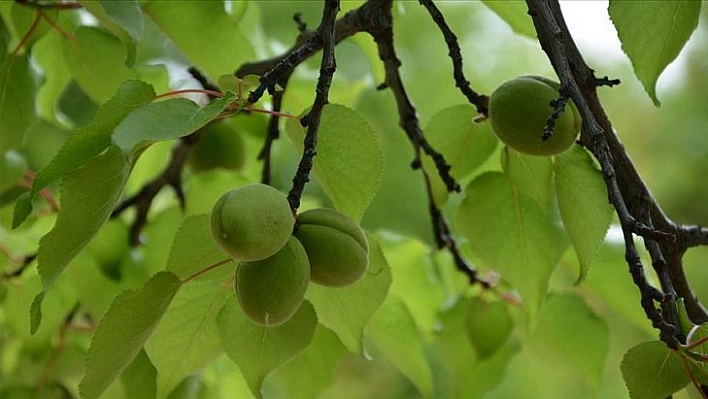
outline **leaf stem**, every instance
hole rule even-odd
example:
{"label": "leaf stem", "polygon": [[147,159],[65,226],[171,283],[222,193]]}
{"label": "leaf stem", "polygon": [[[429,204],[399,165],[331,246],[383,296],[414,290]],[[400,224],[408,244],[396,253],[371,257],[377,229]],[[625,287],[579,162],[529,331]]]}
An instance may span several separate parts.
{"label": "leaf stem", "polygon": [[211,265],[191,275],[185,279],[181,280],[181,284],[184,284],[197,278],[204,274],[205,274],[223,265],[233,261],[233,259],[229,258]]}

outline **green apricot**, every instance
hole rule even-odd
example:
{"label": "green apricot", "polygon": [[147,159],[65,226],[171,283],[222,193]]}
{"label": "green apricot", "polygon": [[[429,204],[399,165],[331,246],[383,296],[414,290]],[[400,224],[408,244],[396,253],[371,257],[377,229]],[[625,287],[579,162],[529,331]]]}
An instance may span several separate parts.
{"label": "green apricot", "polygon": [[229,125],[223,122],[218,122],[209,128],[194,145],[191,150],[188,157],[188,161],[191,166],[196,172],[207,171],[217,168],[221,168],[231,170],[238,170],[243,166],[244,158],[245,144],[240,134]]}
{"label": "green apricot", "polygon": [[507,306],[504,302],[488,302],[479,298],[473,298],[469,301],[465,316],[465,328],[469,339],[481,360],[486,359],[494,355],[507,341],[513,330],[513,320]]}
{"label": "green apricot", "polygon": [[489,101],[489,116],[493,129],[500,140],[510,147],[522,153],[533,155],[549,156],[561,153],[569,149],[576,140],[580,131],[582,120],[573,102],[569,100],[564,110],[555,122],[553,135],[547,141],[541,140],[548,117],[554,112],[550,102],[558,98],[560,84],[542,76],[522,76],[502,83],[492,94]]}
{"label": "green apricot", "polygon": [[303,300],[307,289],[310,277],[310,267],[307,256],[302,244],[296,238],[291,236],[286,245],[272,256],[258,261],[242,262],[237,266],[235,287],[239,305],[248,318],[257,324],[264,326],[276,326],[287,322],[296,312]]}
{"label": "green apricot", "polygon": [[368,266],[368,244],[365,234],[356,222],[344,215],[336,211],[328,209],[313,209],[301,213],[297,218],[297,226],[294,234],[304,246],[310,263],[312,282],[322,285],[334,287],[347,286],[357,281],[365,272]]}
{"label": "green apricot", "polygon": [[294,224],[294,218],[285,195],[271,186],[260,184],[248,184],[227,192],[219,198],[212,209],[210,223],[212,237],[217,244],[234,259],[241,261],[252,261],[264,259],[274,254],[284,246],[291,235]]}
{"label": "green apricot", "polygon": [[0,159],[0,191],[2,191],[18,184],[24,175],[27,168],[27,164],[23,156],[16,151],[11,150],[4,153]]}

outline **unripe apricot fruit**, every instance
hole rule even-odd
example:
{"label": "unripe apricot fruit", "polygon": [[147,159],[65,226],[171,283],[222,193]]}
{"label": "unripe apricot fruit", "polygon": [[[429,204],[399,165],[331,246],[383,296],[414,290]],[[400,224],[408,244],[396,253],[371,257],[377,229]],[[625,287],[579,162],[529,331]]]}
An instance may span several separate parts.
{"label": "unripe apricot fruit", "polygon": [[268,258],[256,261],[242,262],[237,266],[235,288],[239,305],[248,318],[257,324],[264,326],[276,326],[287,322],[296,312],[303,300],[307,289],[310,277],[310,268],[305,250],[300,242],[294,237],[290,237],[285,246]]}
{"label": "unripe apricot fruit", "polygon": [[305,211],[297,216],[297,226],[294,234],[304,246],[310,263],[312,282],[322,285],[334,287],[347,286],[357,281],[364,273],[368,266],[368,244],[365,234],[356,222],[344,215],[336,211],[322,208]]}
{"label": "unripe apricot fruit", "polygon": [[240,261],[251,261],[265,259],[274,254],[284,246],[291,235],[294,224],[294,218],[285,195],[273,187],[262,184],[248,184],[227,192],[219,198],[212,209],[210,223],[211,233],[214,240],[223,250],[233,258]]}
{"label": "unripe apricot fruit", "polygon": [[245,144],[240,134],[229,125],[222,121],[217,123],[210,127],[194,145],[191,150],[188,157],[188,162],[196,172],[206,171],[218,168],[222,168],[230,170],[238,170],[243,166],[244,160]]}
{"label": "unripe apricot fruit", "polygon": [[560,84],[542,76],[522,76],[502,83],[491,95],[489,101],[489,117],[494,131],[501,141],[513,149],[525,154],[550,156],[563,152],[570,148],[577,138],[581,127],[582,121],[572,100],[568,101],[564,110],[555,122],[552,136],[544,141],[542,138],[547,120],[554,110],[550,103],[559,97]]}

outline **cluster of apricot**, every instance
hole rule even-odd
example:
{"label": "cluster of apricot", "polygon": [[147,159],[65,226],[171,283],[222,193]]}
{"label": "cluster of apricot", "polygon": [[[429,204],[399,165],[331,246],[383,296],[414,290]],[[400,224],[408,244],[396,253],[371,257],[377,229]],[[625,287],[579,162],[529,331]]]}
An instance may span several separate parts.
{"label": "cluster of apricot", "polygon": [[332,287],[342,287],[356,282],[368,268],[368,244],[365,234],[356,222],[337,211],[322,208],[305,211],[295,217],[284,194],[270,186],[262,184],[249,184],[229,191],[219,198],[212,209],[210,223],[212,238],[236,263],[235,289],[239,305],[245,314],[255,323],[264,326],[276,326],[287,322],[296,312],[304,298],[309,282]]}

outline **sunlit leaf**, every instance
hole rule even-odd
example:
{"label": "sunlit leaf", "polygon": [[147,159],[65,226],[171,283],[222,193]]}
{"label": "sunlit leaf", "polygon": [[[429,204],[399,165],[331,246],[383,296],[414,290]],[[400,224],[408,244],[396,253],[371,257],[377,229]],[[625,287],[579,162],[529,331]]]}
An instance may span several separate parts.
{"label": "sunlit leaf", "polygon": [[57,32],[53,32],[40,39],[33,48],[32,54],[33,58],[43,71],[44,77],[44,83],[39,90],[37,94],[37,107],[38,113],[44,119],[58,123],[57,106],[61,93],[69,82],[71,76],[63,55],[61,49],[61,41],[66,39]]}
{"label": "sunlit leaf", "polygon": [[551,157],[526,155],[512,149],[505,147],[502,153],[502,164],[504,172],[516,190],[534,199],[544,210],[548,210],[551,203],[552,191],[553,166]]}
{"label": "sunlit leaf", "polygon": [[139,79],[137,70],[127,68],[125,64],[126,54],[125,48],[120,41],[109,33],[95,27],[80,26],[74,34],[74,41],[62,40],[61,45],[66,63],[72,75],[81,87],[94,101],[101,103],[111,98],[123,81],[130,79]]}
{"label": "sunlit leaf", "polygon": [[320,323],[324,325],[336,333],[339,338],[350,351],[357,353],[363,353],[362,336],[365,328],[369,321],[386,297],[391,281],[391,272],[378,242],[369,235],[369,268],[362,278],[351,286],[334,288],[311,284],[306,295],[314,306]]}
{"label": "sunlit leaf", "polygon": [[624,51],[632,63],[636,76],[642,83],[646,91],[656,106],[660,105],[656,92],[656,82],[663,71],[678,55],[697,26],[699,18],[701,5],[701,1],[624,1],[610,0],[609,5],[609,14],[616,29]]}
{"label": "sunlit leaf", "polygon": [[194,102],[183,98],[174,98],[162,101],[149,103],[135,110],[119,123],[114,132],[113,140],[126,153],[139,150],[144,146],[156,141],[174,139],[191,134],[218,116],[234,98],[234,93],[228,93],[223,97],[213,101],[202,108]]}
{"label": "sunlit leaf", "polygon": [[[113,146],[106,152],[93,158],[81,169],[67,176],[62,183],[61,194],[61,205],[54,228],[40,240],[38,255],[38,268],[46,292],[56,278],[74,257],[89,241],[107,219],[120,197],[129,172],[129,167],[127,161],[118,148]],[[38,314],[38,302],[33,313]],[[31,329],[36,330],[37,324]]]}
{"label": "sunlit leaf", "polygon": [[[338,364],[343,359],[350,353],[333,332],[322,325],[318,325],[311,343],[301,354],[278,369],[265,380],[263,388],[264,397],[277,397],[286,398],[296,391],[299,398],[317,398],[319,393],[330,385]],[[317,378],[311,378],[316,374]]]}
{"label": "sunlit leaf", "polygon": [[537,35],[531,18],[528,14],[528,8],[525,2],[519,1],[493,0],[484,0],[484,3],[510,26],[515,33],[536,39]]}
{"label": "sunlit leaf", "polygon": [[594,165],[588,153],[578,146],[565,153],[558,155],[554,166],[556,191],[561,215],[565,228],[574,247],[581,267],[578,283],[584,280],[595,257],[596,253],[606,234],[612,220],[613,210],[609,203],[606,187],[601,173]]}
{"label": "sunlit leaf", "polygon": [[135,358],[167,309],[172,299],[180,286],[180,281],[174,274],[167,272],[161,272],[152,277],[143,287],[138,290],[125,292],[116,297],[113,303],[95,331],[91,346],[87,355],[87,367],[86,372],[79,386],[82,398],[89,399],[98,398],[111,382],[116,379]]}
{"label": "sunlit leaf", "polygon": [[[320,122],[314,164],[314,174],[328,196],[338,210],[356,221],[360,220],[377,191],[383,171],[384,161],[377,135],[362,116],[346,106],[335,104],[328,104],[323,109]],[[306,129],[302,127],[298,121],[288,120],[286,127],[291,139],[301,153]]]}
{"label": "sunlit leaf", "polygon": [[432,374],[428,363],[424,355],[423,342],[423,337],[416,324],[412,315],[404,303],[396,297],[390,295],[374,316],[367,328],[366,335],[375,346],[373,357],[378,353],[382,354],[386,359],[390,361],[412,382],[424,397],[428,397],[432,394],[433,388]]}
{"label": "sunlit leaf", "polygon": [[151,86],[143,82],[135,80],[129,80],[122,83],[113,97],[100,108],[90,123],[75,130],[49,164],[38,172],[33,184],[33,193],[37,193],[41,189],[83,165],[91,158],[98,155],[110,146],[112,132],[124,118],[134,110],[149,102],[155,95]]}
{"label": "sunlit leaf", "polygon": [[6,189],[18,184],[24,175],[27,168],[27,164],[22,154],[14,150],[10,150],[0,155],[0,192],[6,190]]}
{"label": "sunlit leaf", "polygon": [[166,270],[173,272],[179,277],[184,279],[189,277],[211,265],[230,259],[215,243],[211,236],[209,222],[210,224],[210,214],[202,214],[188,217],[183,222],[175,236],[167,263]]}
{"label": "sunlit leaf", "polygon": [[[391,270],[392,282],[389,292],[402,300],[411,312],[419,328],[426,334],[432,330],[436,323],[437,309],[445,298],[443,288],[437,279],[436,272],[430,257],[430,247],[421,241],[399,237],[391,240],[382,239],[382,247]],[[427,295],[419,295],[424,291]]]}
{"label": "sunlit leaf", "polygon": [[457,214],[457,226],[468,240],[473,252],[485,262],[495,269],[518,289],[524,299],[525,307],[533,320],[546,293],[550,276],[567,245],[567,241],[555,220],[547,213],[530,197],[515,189],[506,176],[497,172],[488,172],[476,178],[466,189],[466,197],[461,204]]}
{"label": "sunlit leaf", "polygon": [[[487,123],[477,123],[473,121],[477,113],[476,109],[468,103],[445,108],[433,116],[425,129],[425,137],[433,148],[444,156],[446,162],[451,166],[450,175],[458,181],[468,175],[483,164],[496,149],[498,141],[491,130],[491,125]],[[431,178],[436,202],[441,205],[446,201],[448,191],[438,174],[437,170],[432,160],[427,155],[424,159],[424,166]]]}
{"label": "sunlit leaf", "polygon": [[434,335],[435,342],[441,350],[449,370],[447,374],[454,391],[456,398],[481,398],[501,382],[504,377],[507,366],[511,359],[518,353],[520,345],[514,338],[507,340],[503,346],[498,347],[494,354],[484,360],[479,359],[479,350],[473,346],[469,336],[466,320],[470,315],[470,301],[462,298],[451,307],[440,311],[439,316],[440,324]]}
{"label": "sunlit leaf", "polygon": [[198,371],[221,352],[221,348],[216,320],[220,309],[233,292],[232,286],[225,283],[233,277],[233,268],[223,266],[201,275],[198,279],[185,283],[173,299],[169,307],[145,345],[145,350],[157,371],[157,398],[164,398],[186,377]]}
{"label": "sunlit leaf", "polygon": [[136,50],[136,43],[142,33],[143,22],[141,13],[138,2],[135,0],[121,1],[120,3],[108,0],[95,1],[80,0],[81,5],[95,17],[112,33],[125,45],[127,52],[125,63],[126,67],[131,67],[135,64]]}
{"label": "sunlit leaf", "polygon": [[622,373],[632,399],[664,399],[681,389],[689,383],[689,379],[683,367],[679,354],[669,348],[662,341],[650,341],[637,345],[626,352],[621,364]]}
{"label": "sunlit leaf", "polygon": [[0,65],[0,139],[4,150],[20,148],[25,132],[36,119],[35,106],[35,93],[38,87],[38,81],[28,59],[28,55],[24,54],[15,58],[6,57]]}
{"label": "sunlit leaf", "polygon": [[144,350],[141,350],[129,365],[125,368],[120,377],[120,381],[126,396],[132,399],[154,399],[156,395],[156,370]]}
{"label": "sunlit leaf", "polygon": [[473,346],[481,360],[487,359],[496,353],[508,340],[513,328],[513,320],[509,312],[508,305],[500,301],[491,302],[483,300],[479,298],[471,298],[468,303],[465,316],[465,329]]}
{"label": "sunlit leaf", "polygon": [[221,75],[233,73],[241,64],[253,57],[253,51],[249,42],[226,12],[222,2],[167,2],[158,0],[150,2],[143,6],[144,14],[154,20],[157,24],[174,43],[189,61],[193,65],[215,80]]}
{"label": "sunlit leaf", "polygon": [[580,297],[570,294],[555,294],[549,296],[542,309],[538,324],[531,337],[531,344],[539,355],[557,358],[559,364],[573,369],[595,389],[599,388],[606,359],[609,348],[609,330],[605,322],[596,315]]}
{"label": "sunlit leaf", "polygon": [[217,322],[223,348],[230,358],[238,365],[254,396],[262,398],[261,387],[264,379],[274,370],[303,351],[309,344],[312,339],[317,323],[317,318],[311,304],[305,300],[291,320],[279,326],[273,327],[265,327],[257,325],[247,318],[239,308],[234,295],[219,312]]}
{"label": "sunlit leaf", "polygon": [[[35,9],[26,6],[17,2],[13,2],[9,7],[9,12],[5,15],[7,19],[6,21],[9,29],[16,40],[8,44],[19,47],[20,41],[24,41],[21,48],[28,49],[53,29],[46,19],[57,19],[57,10],[50,9],[43,11],[48,18],[41,18],[41,16]],[[15,46],[15,50],[21,50]],[[37,20],[36,26],[32,27]]]}

